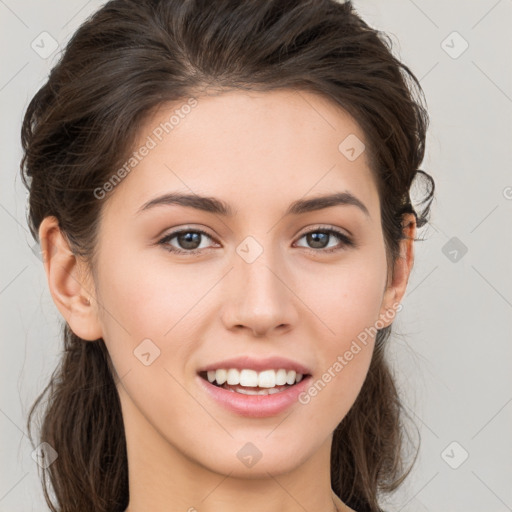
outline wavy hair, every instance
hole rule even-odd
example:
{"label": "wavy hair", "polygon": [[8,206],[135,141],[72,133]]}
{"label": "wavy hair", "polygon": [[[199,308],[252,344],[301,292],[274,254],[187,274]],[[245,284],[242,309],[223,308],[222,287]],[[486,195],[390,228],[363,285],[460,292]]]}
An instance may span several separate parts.
{"label": "wavy hair", "polygon": [[[350,1],[316,0],[111,0],[85,21],[73,35],[45,83],[30,101],[23,120],[21,176],[29,192],[28,224],[36,241],[40,224],[46,216],[55,216],[74,253],[93,264],[102,204],[93,194],[130,155],[140,125],[158,105],[200,95],[206,91],[291,89],[318,93],[345,109],[360,125],[368,141],[367,150],[379,192],[382,226],[390,269],[396,260],[403,233],[403,214],[414,213],[418,228],[427,223],[435,185],[429,174],[419,169],[424,156],[428,116],[420,83],[408,67],[393,55],[390,37],[364,23]],[[51,512],[123,512],[129,503],[127,456],[122,415],[113,368],[103,338],[91,343],[80,338],[64,324],[62,357],[50,380],[31,407],[27,421],[29,436],[35,447],[31,427],[35,410],[45,404],[37,440],[49,443],[59,454],[57,460],[42,472],[44,495]],[[391,325],[377,332],[375,349],[365,382],[353,406],[332,434],[331,481],[333,490],[349,507],[377,512],[380,495],[397,489],[416,461],[405,467],[404,419],[406,412],[386,358],[386,342],[391,332]],[[426,186],[422,201],[413,207],[410,192],[416,177]]]}

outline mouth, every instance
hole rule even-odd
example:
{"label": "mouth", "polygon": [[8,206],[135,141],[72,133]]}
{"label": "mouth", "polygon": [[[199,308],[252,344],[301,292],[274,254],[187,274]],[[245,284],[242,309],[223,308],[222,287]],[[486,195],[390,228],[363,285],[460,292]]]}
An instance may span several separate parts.
{"label": "mouth", "polygon": [[294,387],[302,381],[310,378],[312,376],[307,373],[299,373],[293,370],[279,369],[274,369],[264,370],[259,372],[251,369],[241,369],[230,368],[197,372],[199,376],[213,386],[235,393],[246,395],[257,395],[261,396],[277,394]]}
{"label": "mouth", "polygon": [[302,403],[299,398],[311,384],[312,378],[312,367],[295,360],[277,355],[269,355],[263,358],[248,354],[212,362],[205,366],[199,367],[196,371],[196,377],[200,388],[204,392],[206,397],[225,410],[237,415],[252,418],[267,418],[281,414],[290,408]]}

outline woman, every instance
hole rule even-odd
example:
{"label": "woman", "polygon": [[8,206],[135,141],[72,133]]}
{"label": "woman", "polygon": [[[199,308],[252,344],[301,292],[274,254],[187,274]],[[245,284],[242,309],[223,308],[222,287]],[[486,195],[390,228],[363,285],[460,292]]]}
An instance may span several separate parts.
{"label": "woman", "polygon": [[[32,409],[27,424],[44,396],[49,395],[38,440],[46,449],[43,483],[46,499],[52,511],[343,511],[379,511],[379,497],[397,488],[410,470],[402,456],[402,407],[384,352],[412,267],[416,229],[427,223],[434,181],[420,170],[429,116],[412,89],[422,90],[412,72],[392,55],[385,36],[366,25],[350,4],[328,0],[195,2],[172,0],[111,0],[77,30],[45,84],[32,100],[24,117],[22,174],[30,193],[29,225],[40,242],[51,295],[65,322],[63,332],[65,350],[59,367]],[[419,211],[411,205],[410,186],[421,175],[428,186]]]}

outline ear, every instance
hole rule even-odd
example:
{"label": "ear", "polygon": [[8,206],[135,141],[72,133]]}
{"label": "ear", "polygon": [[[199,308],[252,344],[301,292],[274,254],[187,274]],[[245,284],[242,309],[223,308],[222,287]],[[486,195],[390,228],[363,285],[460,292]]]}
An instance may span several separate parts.
{"label": "ear", "polygon": [[73,332],[82,339],[92,341],[102,337],[101,325],[98,318],[98,309],[94,286],[88,267],[83,260],[74,255],[66,238],[61,231],[56,217],[49,216],[44,218],[39,228],[39,237],[49,289],[55,304]]}
{"label": "ear", "polygon": [[388,282],[384,294],[380,314],[381,322],[386,326],[391,324],[396,314],[399,305],[405,293],[408,281],[414,262],[414,241],[416,234],[416,219],[414,214],[404,214],[402,221],[402,228],[404,238],[400,240],[399,255],[394,265],[393,274],[389,273],[388,278]]}

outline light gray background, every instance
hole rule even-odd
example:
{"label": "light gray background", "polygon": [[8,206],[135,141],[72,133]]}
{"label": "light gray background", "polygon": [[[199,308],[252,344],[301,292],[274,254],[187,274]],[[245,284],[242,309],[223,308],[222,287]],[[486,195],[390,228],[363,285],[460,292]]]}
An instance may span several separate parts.
{"label": "light gray background", "polygon": [[[422,167],[435,177],[437,188],[431,226],[419,232],[425,241],[416,244],[416,261],[402,311],[397,318],[391,349],[400,385],[407,392],[409,410],[420,429],[422,442],[419,460],[407,482],[387,505],[388,512],[503,512],[512,510],[512,379],[511,375],[512,333],[512,157],[512,77],[510,56],[512,48],[512,0],[445,1],[437,0],[356,0],[354,5],[370,25],[391,35],[395,52],[422,81],[431,119],[426,157]],[[0,286],[1,341],[0,454],[0,512],[47,511],[25,426],[28,408],[48,379],[58,361],[60,346],[60,317],[48,292],[42,264],[30,249],[33,244],[25,223],[26,193],[18,176],[21,117],[30,99],[44,81],[59,51],[44,59],[30,47],[34,40],[42,46],[40,34],[46,30],[62,47],[81,22],[104,2],[93,0],[44,1],[0,0],[1,67],[0,72],[1,185],[0,192],[1,259]],[[453,236],[468,248],[463,255]],[[469,46],[462,54],[465,40]]]}

